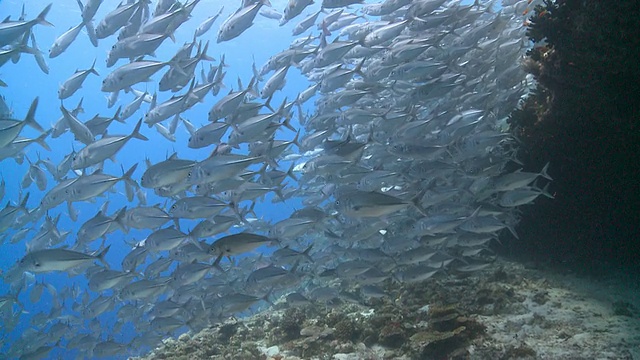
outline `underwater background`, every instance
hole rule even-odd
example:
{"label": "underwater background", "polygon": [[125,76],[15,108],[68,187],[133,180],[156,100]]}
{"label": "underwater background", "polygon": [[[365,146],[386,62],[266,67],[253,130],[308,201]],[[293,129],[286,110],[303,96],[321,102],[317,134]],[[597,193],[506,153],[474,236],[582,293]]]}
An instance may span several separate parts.
{"label": "underwater background", "polygon": [[[416,2],[406,1],[388,17],[365,14],[367,5],[346,2],[320,12],[318,20],[339,8],[357,15],[353,24],[378,21],[377,28],[404,20],[434,25],[433,36],[444,43],[424,54],[387,66],[391,70],[414,60],[433,59],[448,70],[422,79],[364,81],[365,100],[354,100],[334,111],[340,114],[354,108],[371,110],[366,121],[316,120],[333,111],[324,99],[347,89],[319,92],[305,102],[292,104],[284,115],[295,131],[279,125],[274,139],[292,142],[282,154],[246,168],[256,172],[250,182],[265,185],[266,169],[283,171],[284,183],[267,183],[266,195],[243,201],[235,188],[212,195],[227,204],[222,214],[237,218],[228,229],[200,239],[205,247],[230,234],[253,232],[269,239],[247,245],[249,250],[205,250],[170,263],[160,276],[167,279],[192,262],[212,266],[188,287],[174,284],[151,296],[124,296],[123,287],[146,278],[145,270],[158,259],[175,256],[171,251],[148,253],[127,273],[122,260],[146,245],[142,242],[159,227],[137,228],[130,222],[101,239],[77,248],[76,233],[105,205],[112,223],[119,209],[158,205],[167,211],[180,199],[196,196],[194,187],[171,196],[160,196],[155,188],[142,188],[132,201],[123,180],[100,196],[35,212],[48,192],[65,179],[92,173],[71,170],[56,180],[41,160],[60,165],[67,155],[86,146],[70,131],[43,139],[49,150],[36,143],[0,162],[5,201],[16,207],[28,196],[25,213],[4,217],[0,260],[1,358],[94,358],[117,359],[144,355],[174,337],[148,358],[345,358],[479,358],[638,358],[638,322],[637,233],[638,203],[636,154],[627,159],[624,174],[605,177],[598,185],[617,183],[622,218],[599,226],[612,245],[580,233],[564,244],[551,237],[569,238],[562,224],[593,224],[600,214],[589,205],[570,211],[555,204],[571,187],[563,178],[565,161],[549,150],[543,156],[531,149],[531,120],[512,110],[544,112],[540,101],[523,105],[529,95],[550,99],[533,81],[547,72],[543,65],[520,63],[530,48],[547,60],[549,46],[528,41],[525,28],[548,16],[550,3],[523,1],[421,1],[440,4],[417,20],[406,15]],[[48,58],[50,44],[83,19],[77,1],[55,1],[45,19],[56,26],[36,25],[31,29],[48,67],[47,75],[30,49],[0,67],[1,93],[10,111],[2,117],[22,121],[37,96],[36,121],[47,131],[62,117],[58,89],[75,71],[94,67],[99,76],[89,74],[79,90],[61,103],[71,111],[81,99],[84,112],[77,115],[84,123],[95,114],[110,117],[137,97],[122,90],[111,108],[100,83],[128,59],[107,68],[105,61],[118,33],[92,44],[85,28],[60,56]],[[244,90],[274,55],[290,48],[296,23],[322,8],[319,0],[287,23],[258,14],[250,27],[235,39],[216,42],[220,26],[244,5],[239,1],[200,0],[186,21],[145,60],[169,61],[183,45],[192,41],[197,26],[222,11],[210,30],[196,39],[195,49],[205,47],[213,61],[201,60],[193,73],[198,84],[225,59],[223,87],[178,115],[198,128],[208,124],[212,106],[229,92]],[[112,160],[103,161],[102,172],[118,177],[137,163],[132,179],[141,185],[144,170],[177,152],[179,158],[204,162],[217,147],[189,148],[190,133],[180,119],[172,141],[144,122],[139,132],[149,140],[130,139]],[[290,66],[283,88],[275,91],[260,114],[275,112],[280,104],[290,102],[335,69],[357,70],[360,58],[344,59],[345,54],[304,75],[299,68],[319,57],[313,47],[324,48],[320,19],[298,38],[314,36],[307,58],[288,61],[272,70]],[[86,255],[98,252],[110,245],[104,259],[82,258],[78,267],[41,273],[23,265],[31,250],[66,248]],[[480,183],[475,173],[506,181],[508,174],[523,172],[539,180],[520,186],[536,199],[508,206],[503,195],[522,188]],[[421,138],[405,137],[396,149],[399,125],[378,125],[396,115],[403,124],[432,117],[440,121]],[[34,19],[50,2],[1,0],[0,15],[17,20],[23,7],[27,19]],[[103,291],[90,290],[89,280],[106,266],[123,274],[125,281]],[[158,103],[188,92],[189,84],[176,93],[156,89],[164,69],[131,88],[158,95]],[[146,102],[126,122],[111,121],[106,134],[130,134],[138,120],[152,109]],[[364,55],[362,70],[349,75],[354,83],[370,76],[385,55]],[[362,165],[362,173],[350,173],[342,162],[327,171],[317,159],[334,151],[350,166]],[[261,95],[274,70],[256,78],[245,102],[265,102]],[[249,155],[251,142],[271,143],[271,137],[260,134],[230,151],[234,154]],[[117,1],[104,0],[94,16],[95,25],[120,5]],[[168,219],[187,235],[203,218]],[[413,44],[401,34],[378,46],[386,51]],[[55,231],[44,248],[29,247],[51,223]],[[455,159],[458,171],[443,165],[434,176],[431,150],[436,159]],[[266,268],[286,271],[251,283],[253,272]],[[391,180],[380,180],[375,189],[361,179],[382,170]],[[179,305],[170,316],[159,316],[155,306],[170,301]],[[329,129],[318,144],[301,149],[301,140]],[[504,78],[495,68],[502,51],[509,52]],[[47,174],[44,190],[37,187],[34,165]],[[283,11],[289,2],[274,0],[261,8]],[[320,208],[321,218],[295,215],[298,210]],[[27,125],[19,136],[33,139],[43,134]],[[294,249],[285,261],[272,255],[277,249]],[[636,126],[617,130],[635,136],[619,143],[635,143]],[[550,272],[563,262],[576,266],[567,271]],[[227,142],[238,124],[232,124],[219,143]],[[590,281],[564,276],[576,273],[596,277]],[[64,262],[59,255],[44,254],[45,261]],[[629,106],[627,117],[638,119],[637,107]],[[328,42],[341,35],[339,27],[326,36]],[[547,208],[555,208],[569,219],[584,218],[564,221]],[[455,140],[440,142],[437,134],[451,135]],[[185,237],[180,246],[200,241]],[[384,198],[371,196],[370,192],[392,194]],[[411,146],[426,146],[408,156]],[[497,220],[487,226],[476,219]],[[404,243],[400,238],[415,238],[418,242]],[[158,1],[146,5],[152,14]],[[498,87],[484,89],[483,80]],[[592,194],[593,187],[586,186],[582,193]],[[389,85],[379,90],[372,83]],[[162,122],[169,129],[172,117]],[[430,164],[424,172],[417,164]]]}

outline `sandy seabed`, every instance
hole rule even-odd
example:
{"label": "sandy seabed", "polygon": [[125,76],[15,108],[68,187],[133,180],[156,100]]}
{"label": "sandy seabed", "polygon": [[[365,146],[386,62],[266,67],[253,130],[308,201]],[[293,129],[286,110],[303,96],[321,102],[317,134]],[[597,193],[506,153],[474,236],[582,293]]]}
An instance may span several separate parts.
{"label": "sandy seabed", "polygon": [[[287,306],[282,298],[271,308],[240,320],[231,319],[203,330],[196,334],[183,334],[177,339],[166,339],[161,346],[140,359],[263,359],[267,360],[322,359],[354,360],[359,359],[552,359],[640,359],[640,279],[622,273],[603,276],[596,279],[532,268],[505,260],[497,260],[484,270],[471,273],[441,274],[422,283],[412,285],[387,283],[383,286],[389,297],[363,300],[361,305],[347,300],[337,305],[315,304],[293,307]],[[334,285],[351,294],[358,294],[357,288],[338,283]]]}

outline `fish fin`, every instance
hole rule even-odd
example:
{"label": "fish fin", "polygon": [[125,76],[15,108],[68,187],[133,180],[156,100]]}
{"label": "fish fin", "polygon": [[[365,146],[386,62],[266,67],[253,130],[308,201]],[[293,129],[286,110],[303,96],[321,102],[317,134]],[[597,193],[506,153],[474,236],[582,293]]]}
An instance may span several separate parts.
{"label": "fish fin", "polygon": [[126,206],[122,208],[116,213],[116,214],[114,218],[114,223],[120,228],[122,232],[127,233],[128,229],[124,220],[125,214],[126,216],[126,211],[127,207]]}
{"label": "fish fin", "polygon": [[215,61],[215,58],[212,57],[207,55],[206,53],[209,45],[209,41],[207,41],[200,55],[199,59],[202,60],[211,61]]}
{"label": "fish fin", "polygon": [[275,112],[275,110],[271,107],[270,103],[272,99],[273,95],[271,95],[264,104],[263,106],[267,107],[270,111]]}
{"label": "fish fin", "polygon": [[45,7],[37,17],[32,21],[34,21],[39,24],[53,27],[54,25],[47,21],[45,18],[49,11],[52,5],[52,3],[49,4],[49,5]]}
{"label": "fish fin", "polygon": [[106,247],[97,254],[95,255],[96,259],[103,263],[107,269],[110,268],[109,264],[106,262],[104,258],[107,253],[109,250],[111,245],[109,245]]}
{"label": "fish fin", "polygon": [[287,171],[287,176],[288,176],[295,181],[299,181],[295,174],[294,175],[293,170],[295,167],[295,162],[292,162],[292,163]]}
{"label": "fish fin", "polygon": [[412,200],[411,198],[411,202],[416,209],[424,216],[428,216],[426,211],[422,206],[421,201],[425,194],[428,189],[429,188],[425,188],[419,192]]}
{"label": "fish fin", "polygon": [[91,67],[88,71],[98,76],[100,76],[100,74],[95,70],[95,66],[96,62],[97,59],[94,59],[94,61]]}
{"label": "fish fin", "polygon": [[309,254],[309,253],[312,248],[313,248],[313,244],[311,244],[308,248],[304,250],[301,254],[306,258],[313,263],[314,263],[313,257],[312,259]]}
{"label": "fish fin", "polygon": [[134,137],[141,140],[146,141],[149,139],[140,133],[139,131],[142,123],[142,118],[141,118],[134,129],[130,137]]}
{"label": "fish fin", "polygon": [[53,129],[50,129],[42,134],[33,140],[45,149],[49,151],[51,151],[51,149],[47,143],[46,143],[45,139],[51,134],[52,130]]}
{"label": "fish fin", "polygon": [[547,162],[541,171],[539,175],[551,181],[554,180],[547,174],[548,168],[550,163],[548,162]]}
{"label": "fish fin", "polygon": [[274,306],[274,304],[269,298],[271,295],[274,289],[275,288],[271,288],[264,296],[259,299],[263,300],[272,306]]}
{"label": "fish fin", "polygon": [[77,221],[78,217],[78,211],[73,207],[71,202],[69,201],[68,200],[67,205],[69,217],[73,222]]}
{"label": "fish fin", "polygon": [[181,118],[180,115],[180,113],[177,113],[172,119],[169,125],[169,129],[168,130],[170,134],[175,134],[175,132],[177,128]]}
{"label": "fish fin", "polygon": [[131,184],[135,187],[138,187],[138,185],[136,181],[131,178],[133,177],[131,177],[136,169],[138,164],[136,163],[123,174],[122,179]]}
{"label": "fish fin", "polygon": [[36,109],[39,101],[39,97],[36,97],[33,101],[25,118],[25,124],[28,125],[41,132],[45,132],[41,125],[36,122],[35,117],[34,119]]}

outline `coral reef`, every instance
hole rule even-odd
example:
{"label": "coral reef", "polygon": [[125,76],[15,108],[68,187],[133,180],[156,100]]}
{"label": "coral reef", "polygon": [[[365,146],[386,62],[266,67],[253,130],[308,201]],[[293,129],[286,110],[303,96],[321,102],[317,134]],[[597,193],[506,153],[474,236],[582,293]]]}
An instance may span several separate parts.
{"label": "coral reef", "polygon": [[329,308],[324,304],[316,303],[295,308],[285,308],[281,302],[273,309],[239,320],[232,319],[196,334],[183,335],[177,340],[166,339],[162,346],[146,356],[144,360],[221,359],[284,360],[317,359],[359,360],[364,359],[506,359],[567,358],[634,359],[633,349],[640,349],[640,319],[637,315],[640,300],[637,289],[617,278],[597,286],[583,278],[563,276],[547,271],[526,268],[518,264],[498,260],[487,269],[470,275],[436,278],[409,286],[388,282],[385,287],[388,295],[373,305],[346,303]]}
{"label": "coral reef", "polygon": [[[535,254],[540,261],[562,264],[625,264],[633,267],[640,253],[640,229],[637,225],[640,221],[640,128],[640,66],[636,65],[640,54],[640,9],[635,1],[579,0],[546,1],[536,7],[528,22],[528,35],[534,44],[523,64],[524,68],[536,78],[537,88],[509,118],[512,131],[522,142],[525,151],[519,155],[525,164],[524,171],[539,171],[545,163],[551,162],[549,173],[554,179],[551,188],[556,200],[542,199],[536,201],[536,206],[525,208],[517,231],[523,235],[520,242],[510,244],[509,254],[525,257]],[[592,269],[597,276],[603,268],[595,266],[575,266],[584,269]]]}

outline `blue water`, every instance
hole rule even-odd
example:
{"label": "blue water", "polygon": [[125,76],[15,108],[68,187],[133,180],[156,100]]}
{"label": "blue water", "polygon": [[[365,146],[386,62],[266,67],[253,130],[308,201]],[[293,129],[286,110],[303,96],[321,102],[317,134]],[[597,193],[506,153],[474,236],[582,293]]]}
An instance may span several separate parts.
{"label": "blue water", "polygon": [[[80,91],[62,102],[66,108],[73,109],[82,97],[85,113],[78,116],[84,122],[98,113],[103,116],[111,116],[119,105],[124,106],[134,99],[134,95],[121,92],[117,105],[107,109],[106,93],[100,91],[101,81],[107,74],[125,63],[122,59],[113,67],[107,68],[105,64],[107,52],[116,41],[117,34],[99,41],[99,48],[93,48],[84,30],[65,53],[52,60],[45,54],[50,71],[48,75],[42,72],[31,55],[24,54],[17,64],[8,63],[0,69],[0,77],[9,86],[0,90],[17,119],[23,119],[34,97],[40,97],[35,119],[47,129],[61,116],[57,94],[58,86],[78,69],[88,69],[95,58],[100,76],[89,75]],[[237,77],[246,85],[252,76],[252,58],[260,68],[272,54],[288,48],[292,38],[291,31],[296,22],[319,8],[319,4],[312,5],[302,15],[281,28],[277,21],[257,15],[254,26],[232,41],[219,44],[215,41],[218,27],[239,5],[239,1],[225,0],[202,0],[196,7],[191,18],[175,32],[176,43],[166,40],[156,53],[158,60],[168,60],[186,42],[191,41],[195,28],[208,17],[215,14],[224,5],[224,12],[208,33],[199,38],[204,41],[211,40],[208,54],[216,59],[212,64],[216,66],[222,54],[226,54],[227,74],[224,82],[227,88],[221,90],[217,97],[207,95],[204,103],[198,104],[181,115],[197,126],[208,124],[207,113],[213,104],[231,89],[237,90]],[[132,139],[118,155],[115,163],[109,160],[105,162],[104,173],[121,175],[121,166],[127,169],[136,163],[138,167],[133,177],[138,181],[145,169],[144,158],[156,163],[177,151],[180,158],[202,160],[209,155],[212,147],[194,150],[187,147],[189,135],[182,124],[176,132],[177,142],[170,142],[143,123],[142,133],[150,139],[146,142]],[[106,201],[110,202],[108,215],[124,206],[137,206],[137,200],[132,204],[127,201],[122,184],[116,184],[117,193],[109,193],[93,202],[73,203],[79,214],[79,221],[73,222],[69,218],[64,204],[49,211],[48,216],[62,215],[57,229],[71,232],[64,245],[71,246],[75,240],[75,234],[82,224],[95,215],[101,205]],[[56,0],[47,18],[55,27],[35,26],[34,31],[39,48],[46,53],[58,35],[81,22],[80,11],[75,0]],[[27,189],[20,189],[21,178],[28,170],[28,162],[18,165],[12,158],[0,162],[0,173],[6,182],[6,194],[3,201],[18,204],[21,194],[30,193],[27,209],[35,208],[44,194],[33,184]],[[31,304],[28,295],[33,284],[33,279],[21,293],[19,299],[26,307],[15,329],[7,334],[5,326],[0,326],[3,353],[29,329],[34,329],[30,322],[33,316],[42,312],[49,313],[53,302],[46,289],[39,303]],[[25,152],[27,158],[34,162],[40,157],[57,164],[74,148],[78,151],[83,145],[73,140],[73,135],[68,132],[56,139],[46,139],[53,151],[47,151],[35,144],[28,146]],[[128,244],[143,240],[152,230],[137,231],[133,229],[126,235],[118,231],[109,235],[106,242],[111,248],[105,259],[113,269],[120,269],[122,258],[132,249]],[[27,225],[32,229],[26,239],[16,244],[10,244],[8,235],[0,253],[0,270],[5,271],[14,265],[25,253],[29,238],[38,231],[42,223],[41,218],[38,223]],[[32,0],[26,1],[0,0],[0,18],[18,19],[24,2],[27,19],[33,19],[50,1]],[[35,281],[52,284],[59,292],[66,287],[73,287],[81,293],[88,291],[86,278],[82,275],[71,277],[65,273],[36,274]],[[294,200],[274,205],[268,198],[256,206],[258,216],[272,223],[286,218],[300,203]],[[99,317],[103,340],[110,338],[120,343],[128,343],[136,336],[134,328],[129,322],[120,333],[112,333],[110,329],[117,319],[114,310]],[[272,103],[277,105],[286,97],[291,100],[310,84],[293,67],[289,72],[285,89],[274,96]],[[149,105],[143,102],[142,108],[123,124],[113,122],[108,129],[109,134],[129,134],[137,120],[143,116]],[[94,19],[95,24],[116,7],[119,1],[105,0]],[[164,70],[153,76],[153,82],[138,84],[134,88],[153,93]],[[78,352],[56,348],[48,358],[73,358]],[[166,199],[155,196],[152,191],[147,190],[147,203],[165,205]],[[66,297],[64,315],[80,315],[71,311],[72,301]],[[278,132],[276,139],[291,139],[294,134],[287,130]],[[271,0],[275,9],[283,10],[287,0]],[[28,127],[20,136],[34,137],[39,134]],[[0,282],[0,296],[9,293],[9,285]],[[171,92],[158,93],[158,102],[169,99]],[[196,224],[183,221],[181,225],[184,232]],[[49,177],[46,192],[57,184]],[[74,328],[70,331],[70,335],[88,331]],[[64,346],[69,339],[66,335],[60,346]],[[90,301],[98,296],[90,292]],[[195,75],[200,79],[200,65]],[[97,248],[100,242],[96,240],[92,245]],[[309,101],[305,111],[309,109],[313,101]],[[293,125],[298,127],[296,114]],[[280,164],[284,170],[288,164]],[[80,301],[81,295],[74,299]]]}

